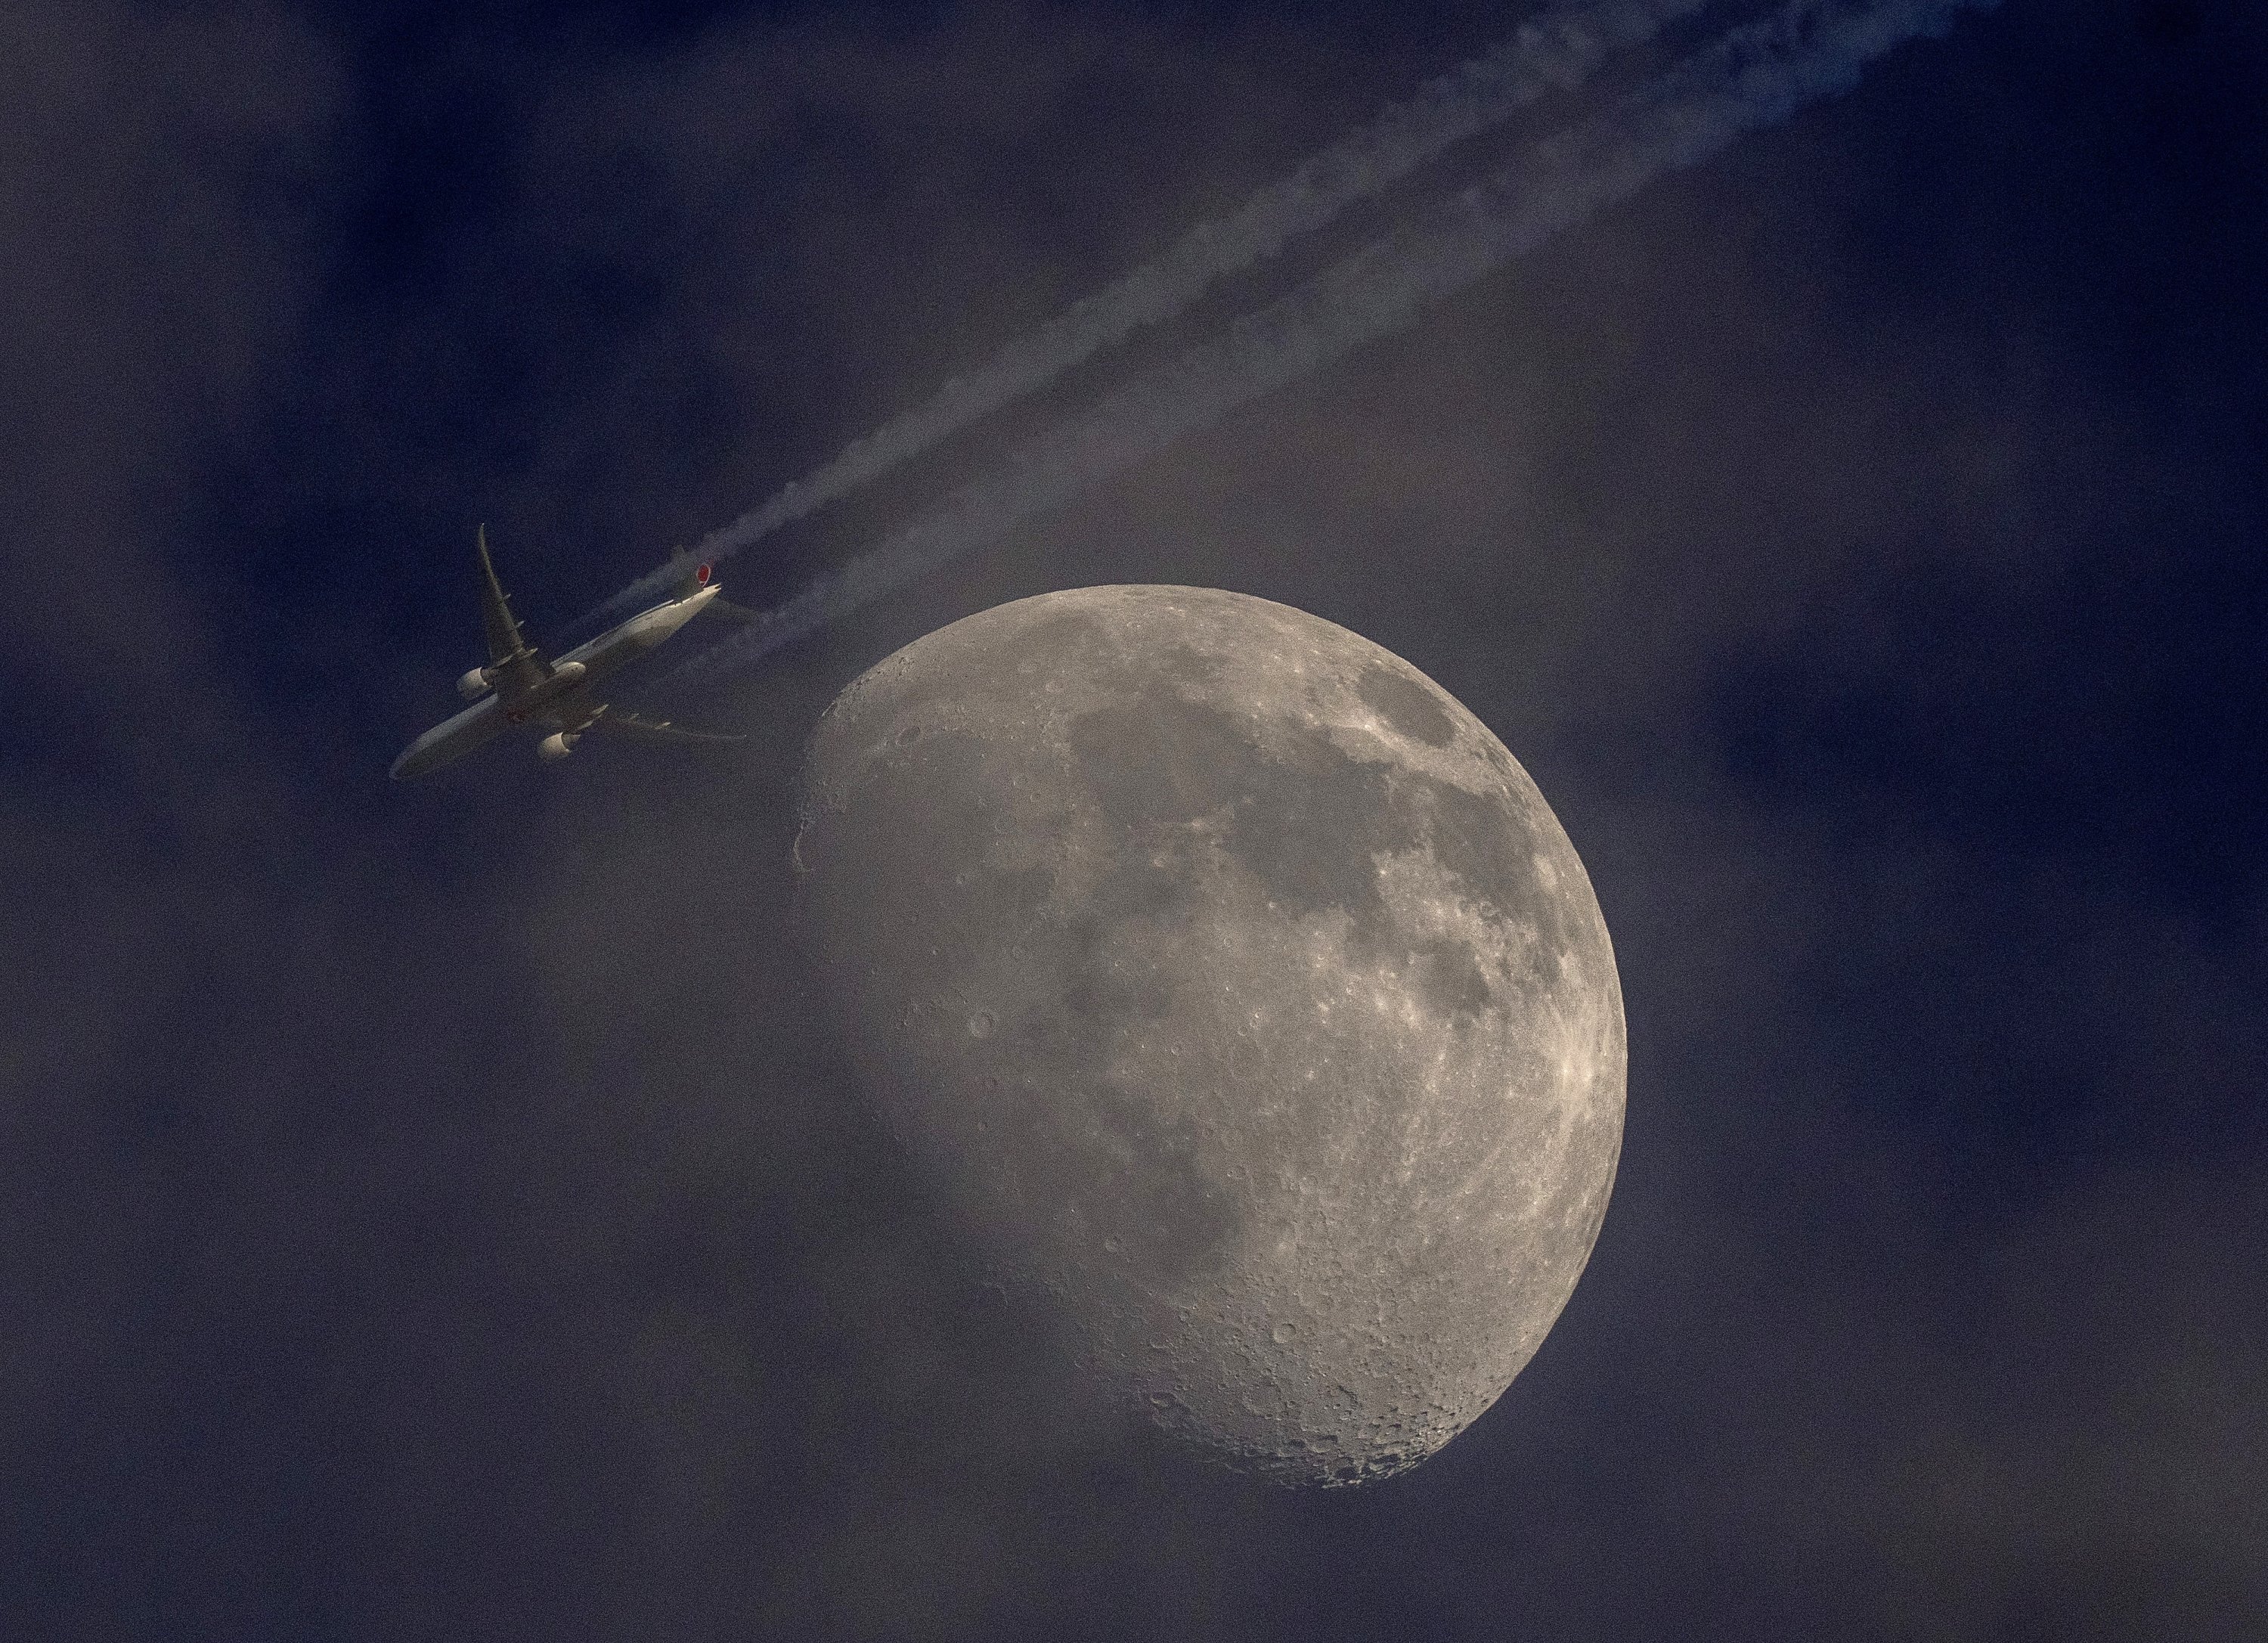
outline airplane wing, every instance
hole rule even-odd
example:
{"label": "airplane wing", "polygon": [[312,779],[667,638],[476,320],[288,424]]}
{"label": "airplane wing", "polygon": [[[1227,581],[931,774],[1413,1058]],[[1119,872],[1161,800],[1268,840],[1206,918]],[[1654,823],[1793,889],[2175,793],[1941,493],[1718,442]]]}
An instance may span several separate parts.
{"label": "airplane wing", "polygon": [[608,707],[601,711],[583,729],[622,740],[657,745],[721,745],[740,742],[747,738],[739,734],[696,731],[682,728],[667,720],[650,720],[622,710]]}
{"label": "airplane wing", "polygon": [[525,690],[549,675],[550,668],[537,652],[524,640],[493,567],[482,526],[475,536],[482,576],[482,608],[483,623],[496,682]]}

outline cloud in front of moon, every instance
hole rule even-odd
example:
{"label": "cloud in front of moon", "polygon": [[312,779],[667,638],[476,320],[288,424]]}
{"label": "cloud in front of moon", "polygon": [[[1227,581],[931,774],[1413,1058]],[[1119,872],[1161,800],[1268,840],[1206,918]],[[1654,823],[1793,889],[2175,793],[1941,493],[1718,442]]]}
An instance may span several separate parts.
{"label": "cloud in front of moon", "polygon": [[1060,1311],[1086,1374],[1179,1437],[1283,1481],[1345,1484],[1392,1474],[1424,1460],[1489,1406],[1537,1349],[1587,1263],[1612,1185],[1624,1108],[1625,1028],[1609,936],[1581,862],[1536,787],[1494,734],[1425,674],[1368,640],[1289,607],[1216,590],[1121,586],[1057,593],[998,607],[925,636],[856,680],[822,717],[806,752],[796,858],[805,930],[861,1079],[993,1269]]}

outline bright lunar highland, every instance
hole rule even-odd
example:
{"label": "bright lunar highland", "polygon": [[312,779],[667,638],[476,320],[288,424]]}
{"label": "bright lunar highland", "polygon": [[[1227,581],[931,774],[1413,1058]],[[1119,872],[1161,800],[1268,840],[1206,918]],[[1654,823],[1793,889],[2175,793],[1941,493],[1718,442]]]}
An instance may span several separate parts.
{"label": "bright lunar highland", "polygon": [[820,721],[806,753],[796,859],[803,925],[860,1077],[994,1269],[1058,1309],[1084,1369],[1174,1433],[1250,1470],[1289,1482],[1355,1483],[1414,1466],[1486,1410],[1534,1353],[1579,1279],[1601,1224],[1616,1166],[1624,1105],[1624,1019],[1608,932],[1581,863],[1535,785],[1492,733],[1425,675],[1376,645],[1298,609],[1223,591],[1114,586],[1027,598],[960,621],[907,646],[849,686]]}

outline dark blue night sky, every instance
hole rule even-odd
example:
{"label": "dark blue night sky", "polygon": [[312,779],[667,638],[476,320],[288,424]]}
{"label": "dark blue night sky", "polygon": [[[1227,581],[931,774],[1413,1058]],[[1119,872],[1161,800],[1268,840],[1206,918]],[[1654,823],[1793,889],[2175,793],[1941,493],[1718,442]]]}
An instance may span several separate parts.
{"label": "dark blue night sky", "polygon": [[[598,746],[554,767],[513,740],[423,786],[385,775],[481,655],[470,544],[483,521],[521,619],[541,638],[1418,85],[1508,35],[1522,5],[144,4],[18,0],[0,13],[0,462],[12,583],[0,623],[0,1635],[29,1639],[2255,1639],[2268,1635],[2268,11],[2232,0],[2009,0],[1877,63],[1857,86],[1655,183],[1424,313],[745,671],[686,687],[639,674],[627,699],[749,737],[722,759]],[[1041,1325],[979,1285],[836,1061],[785,926],[792,792],[803,738],[836,690],[897,645],[1003,599],[1104,581],[1219,585],[1311,609],[1408,657],[1491,726],[1543,786],[1586,861],[1614,935],[1631,1036],[1629,1123],[1616,1194],[1589,1270],[1544,1347],[1490,1414],[1413,1474],[1357,1492],[1284,1493],[1195,1462],[1066,1392]],[[777,603],[1137,372],[1667,63],[1755,1],[1729,1],[1218,289],[1205,302],[724,566],[735,598]]]}

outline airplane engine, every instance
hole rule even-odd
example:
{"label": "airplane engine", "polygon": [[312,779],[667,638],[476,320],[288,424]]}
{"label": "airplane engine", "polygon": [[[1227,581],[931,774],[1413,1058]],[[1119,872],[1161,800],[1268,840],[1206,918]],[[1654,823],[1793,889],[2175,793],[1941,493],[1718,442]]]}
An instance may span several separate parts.
{"label": "airplane engine", "polygon": [[460,696],[468,702],[477,701],[492,689],[484,669],[476,667],[464,674],[456,683]]}
{"label": "airplane engine", "polygon": [[549,761],[556,761],[569,756],[580,736],[569,733],[554,733],[542,739],[538,747],[540,756]]}

